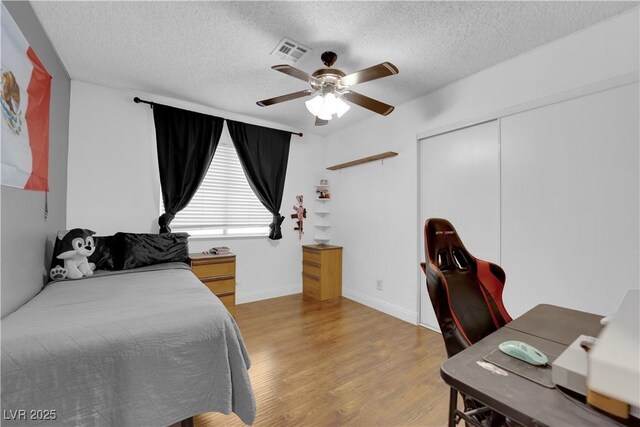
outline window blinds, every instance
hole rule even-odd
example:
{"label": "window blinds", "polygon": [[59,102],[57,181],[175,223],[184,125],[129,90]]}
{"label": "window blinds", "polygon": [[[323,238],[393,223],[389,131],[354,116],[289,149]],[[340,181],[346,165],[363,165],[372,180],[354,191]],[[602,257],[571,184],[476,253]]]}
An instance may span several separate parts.
{"label": "window blinds", "polygon": [[212,235],[261,234],[268,233],[268,227],[272,220],[272,216],[260,202],[254,194],[247,181],[234,147],[230,141],[221,140],[217,148],[208,171],[201,185],[187,207],[178,213],[172,223],[172,228],[176,231],[188,231],[193,235]]}

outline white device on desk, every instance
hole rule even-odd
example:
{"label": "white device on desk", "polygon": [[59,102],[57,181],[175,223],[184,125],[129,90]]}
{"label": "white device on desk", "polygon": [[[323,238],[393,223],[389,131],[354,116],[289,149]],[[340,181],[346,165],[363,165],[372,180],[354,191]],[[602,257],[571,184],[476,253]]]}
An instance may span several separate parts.
{"label": "white device on desk", "polygon": [[552,382],[555,384],[585,396],[587,395],[588,354],[582,343],[589,342],[593,345],[598,340],[584,335],[581,335],[557,358],[552,363]]}
{"label": "white device on desk", "polygon": [[594,402],[593,398],[600,398],[603,405],[617,401],[627,406],[627,414],[629,410],[633,416],[640,418],[640,290],[632,290],[627,293],[619,309],[611,318],[600,335],[598,341],[589,353],[589,374],[587,380],[587,384],[589,392],[589,403],[607,410]]}

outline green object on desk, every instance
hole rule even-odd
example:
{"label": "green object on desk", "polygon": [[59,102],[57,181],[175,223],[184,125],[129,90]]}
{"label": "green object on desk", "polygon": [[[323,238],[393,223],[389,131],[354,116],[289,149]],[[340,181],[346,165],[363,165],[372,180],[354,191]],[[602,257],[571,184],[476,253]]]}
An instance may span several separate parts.
{"label": "green object on desk", "polygon": [[510,356],[524,361],[525,362],[535,366],[543,366],[548,364],[548,357],[534,347],[521,341],[510,340],[501,343],[498,347],[504,353]]}

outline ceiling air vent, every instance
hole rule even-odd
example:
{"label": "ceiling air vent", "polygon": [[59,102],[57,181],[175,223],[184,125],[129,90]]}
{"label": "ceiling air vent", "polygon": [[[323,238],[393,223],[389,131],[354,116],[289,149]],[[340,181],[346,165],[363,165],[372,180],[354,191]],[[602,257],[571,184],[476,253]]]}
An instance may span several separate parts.
{"label": "ceiling air vent", "polygon": [[282,39],[271,53],[271,55],[287,60],[294,62],[296,62],[311,49],[304,46],[297,42],[292,40],[285,37]]}

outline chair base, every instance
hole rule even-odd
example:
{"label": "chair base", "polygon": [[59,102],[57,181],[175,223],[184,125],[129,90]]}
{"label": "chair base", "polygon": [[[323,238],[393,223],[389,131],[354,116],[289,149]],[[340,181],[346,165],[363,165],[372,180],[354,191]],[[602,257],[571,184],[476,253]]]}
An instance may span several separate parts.
{"label": "chair base", "polygon": [[458,390],[452,387],[450,389],[450,398],[448,420],[448,427],[455,427],[459,422],[464,420],[466,426],[483,427],[500,427],[504,426],[513,427],[520,424],[515,423],[486,405],[470,397],[460,393],[464,400],[465,411],[460,411],[457,407]]}

